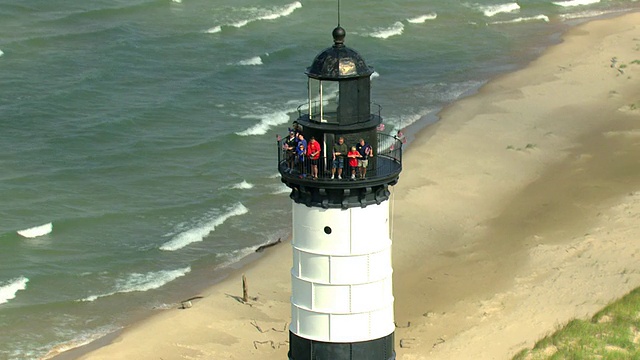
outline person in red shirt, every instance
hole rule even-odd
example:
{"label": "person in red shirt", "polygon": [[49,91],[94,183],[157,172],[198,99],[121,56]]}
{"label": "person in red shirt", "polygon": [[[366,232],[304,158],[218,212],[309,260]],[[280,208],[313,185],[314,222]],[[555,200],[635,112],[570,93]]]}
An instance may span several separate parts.
{"label": "person in red shirt", "polygon": [[359,152],[357,151],[355,146],[352,146],[350,151],[348,152],[347,156],[349,160],[349,166],[351,169],[352,174],[350,179],[355,180],[356,178],[356,169],[358,166],[358,160],[361,156]]}
{"label": "person in red shirt", "polygon": [[311,137],[307,149],[307,154],[310,160],[311,168],[311,173],[313,180],[317,180],[318,176],[318,167],[321,149],[320,144],[316,141],[314,137]]}

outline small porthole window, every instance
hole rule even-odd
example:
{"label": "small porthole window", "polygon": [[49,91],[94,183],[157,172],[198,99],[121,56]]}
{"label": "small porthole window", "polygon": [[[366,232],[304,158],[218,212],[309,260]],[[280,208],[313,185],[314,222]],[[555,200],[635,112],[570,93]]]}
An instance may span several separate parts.
{"label": "small porthole window", "polygon": [[324,229],[325,234],[331,234],[332,230],[329,226],[325,226]]}

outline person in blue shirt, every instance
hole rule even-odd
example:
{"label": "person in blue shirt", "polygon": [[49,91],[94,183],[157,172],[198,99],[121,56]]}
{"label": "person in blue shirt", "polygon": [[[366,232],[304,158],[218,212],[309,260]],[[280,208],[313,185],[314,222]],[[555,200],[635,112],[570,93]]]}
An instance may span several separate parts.
{"label": "person in blue shirt", "polygon": [[373,151],[372,147],[361,138],[356,146],[356,149],[360,155],[360,157],[358,160],[359,176],[361,180],[365,178],[368,165],[368,161],[370,157],[373,157]]}

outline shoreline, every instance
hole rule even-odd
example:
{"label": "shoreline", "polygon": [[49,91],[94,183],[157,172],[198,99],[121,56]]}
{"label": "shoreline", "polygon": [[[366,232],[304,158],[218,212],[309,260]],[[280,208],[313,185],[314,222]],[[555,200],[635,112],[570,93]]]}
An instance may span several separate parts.
{"label": "shoreline", "polygon": [[[419,130],[405,159],[399,184],[392,189],[395,204],[394,225],[394,294],[396,298],[396,351],[402,359],[441,358],[460,358],[465,348],[487,358],[502,357],[505,346],[513,353],[514,343],[527,345],[577,312],[557,314],[552,324],[545,318],[516,333],[521,337],[506,336],[500,341],[509,343],[488,353],[498,345],[469,347],[484,336],[473,334],[484,327],[492,331],[484,340],[490,339],[500,328],[514,330],[508,321],[508,312],[517,313],[520,286],[535,288],[545,275],[533,265],[553,257],[553,252],[572,253],[572,247],[586,251],[584,243],[596,248],[593,232],[586,239],[575,236],[586,226],[579,221],[566,232],[553,217],[542,222],[532,221],[554,204],[556,217],[562,215],[570,198],[555,204],[545,194],[545,189],[558,189],[554,195],[560,197],[571,188],[556,186],[572,182],[554,176],[570,165],[576,173],[594,171],[586,163],[595,157],[591,143],[601,140],[599,135],[610,132],[610,137],[629,137],[633,144],[634,132],[623,127],[610,129],[601,119],[612,111],[594,106],[590,119],[584,120],[571,113],[591,103],[575,99],[569,104],[561,99],[567,92],[557,94],[558,99],[539,97],[553,103],[546,111],[570,120],[568,125],[529,116],[548,105],[529,101],[540,91],[571,85],[553,83],[560,77],[569,76],[586,61],[575,56],[573,47],[566,55],[562,49],[588,38],[584,32],[596,31],[616,37],[622,32],[621,26],[640,23],[640,13],[630,13],[607,19],[589,21],[563,34],[564,42],[552,46],[526,67],[490,80],[476,93],[453,103],[440,112],[440,121]],[[202,292],[203,297],[191,309],[162,311],[134,324],[103,343],[100,339],[77,349],[84,348],[81,359],[137,358],[178,355],[273,359],[286,357],[287,331],[280,328],[289,318],[289,290],[290,250],[286,240],[258,258],[234,269],[223,279]],[[610,89],[621,86],[607,101],[617,103],[629,96],[640,102],[640,93],[629,95],[628,82],[615,80],[617,69],[605,65],[596,67],[598,76]],[[249,306],[233,300],[241,291],[238,276],[247,273],[250,292],[259,298]],[[617,206],[619,201],[597,198],[596,188],[594,198],[586,199],[584,208],[596,201],[601,216]],[[629,206],[638,208],[640,184],[630,181],[631,194],[621,200]],[[638,287],[640,280],[633,272],[629,272],[628,281]],[[601,296],[584,311],[594,311],[595,304],[603,306]],[[509,121],[515,114],[529,119],[521,122]],[[52,359],[70,359],[71,350]],[[620,113],[634,119],[640,116],[630,111]],[[495,256],[511,257],[510,261],[497,262]],[[640,75],[631,65],[627,74]],[[512,237],[522,240],[515,245],[508,241]],[[623,289],[612,289],[618,298]],[[530,276],[522,274],[528,268],[533,269]],[[607,59],[621,54],[602,54]],[[581,161],[565,162],[570,156]],[[526,216],[529,208],[538,209]],[[579,83],[581,77],[568,79]],[[267,273],[273,276],[261,282]],[[163,329],[156,337],[154,329]],[[397,344],[404,339],[405,348]],[[586,211],[590,222],[595,219]],[[636,24],[635,37],[640,37]]]}

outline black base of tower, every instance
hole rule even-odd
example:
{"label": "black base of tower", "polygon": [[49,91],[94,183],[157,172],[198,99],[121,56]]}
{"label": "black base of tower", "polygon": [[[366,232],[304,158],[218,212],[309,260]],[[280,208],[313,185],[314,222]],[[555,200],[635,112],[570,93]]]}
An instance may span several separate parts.
{"label": "black base of tower", "polygon": [[367,341],[351,343],[333,343],[309,340],[298,336],[290,331],[290,350],[288,354],[289,360],[396,360],[396,355],[394,349],[394,332],[382,338]]}

